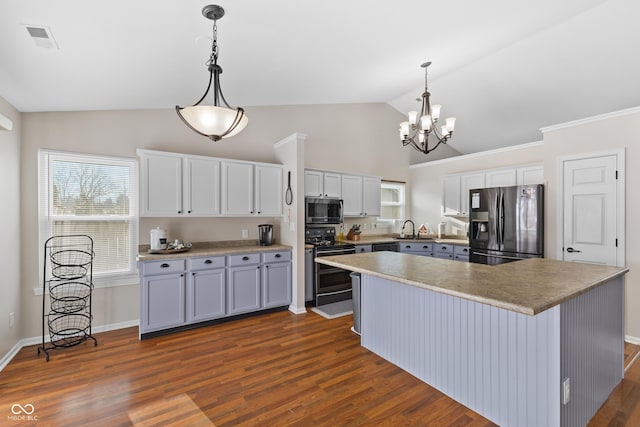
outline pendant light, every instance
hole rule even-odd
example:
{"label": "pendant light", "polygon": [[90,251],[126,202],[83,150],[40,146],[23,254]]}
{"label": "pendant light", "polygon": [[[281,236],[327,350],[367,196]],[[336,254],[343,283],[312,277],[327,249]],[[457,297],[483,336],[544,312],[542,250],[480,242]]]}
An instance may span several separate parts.
{"label": "pendant light", "polygon": [[[225,12],[223,8],[217,5],[206,5],[202,11],[203,16],[213,21],[213,27],[212,50],[207,65],[209,73],[209,82],[205,93],[193,106],[187,107],[175,106],[178,115],[187,126],[200,135],[206,136],[214,141],[233,136],[242,131],[248,123],[248,119],[243,109],[230,107],[221,90],[219,77],[223,70],[218,64],[217,21],[223,17]],[[200,105],[208,94],[213,82],[213,105]]]}

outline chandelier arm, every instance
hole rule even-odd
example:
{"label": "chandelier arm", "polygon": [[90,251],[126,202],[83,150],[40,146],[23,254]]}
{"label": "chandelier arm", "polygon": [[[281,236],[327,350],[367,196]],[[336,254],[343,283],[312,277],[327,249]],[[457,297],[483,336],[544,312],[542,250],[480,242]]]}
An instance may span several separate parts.
{"label": "chandelier arm", "polygon": [[211,84],[213,80],[213,71],[210,67],[210,76],[209,80],[208,85],[203,95],[193,106],[197,106],[198,105],[205,99],[208,94],[211,87]]}
{"label": "chandelier arm", "polygon": [[239,107],[236,111],[236,115],[233,122],[229,128],[223,133],[217,136],[215,140],[213,136],[209,137],[215,141],[216,141],[223,138],[227,135],[235,130],[235,129],[240,123],[244,115],[244,109],[240,108]]}

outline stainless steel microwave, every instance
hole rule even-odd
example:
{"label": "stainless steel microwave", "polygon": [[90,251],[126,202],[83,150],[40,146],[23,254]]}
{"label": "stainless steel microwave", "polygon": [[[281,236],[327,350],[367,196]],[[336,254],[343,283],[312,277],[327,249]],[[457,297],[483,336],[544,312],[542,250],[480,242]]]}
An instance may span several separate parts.
{"label": "stainless steel microwave", "polygon": [[321,198],[305,198],[305,222],[307,225],[334,224],[339,224],[343,222],[343,202],[341,199]]}

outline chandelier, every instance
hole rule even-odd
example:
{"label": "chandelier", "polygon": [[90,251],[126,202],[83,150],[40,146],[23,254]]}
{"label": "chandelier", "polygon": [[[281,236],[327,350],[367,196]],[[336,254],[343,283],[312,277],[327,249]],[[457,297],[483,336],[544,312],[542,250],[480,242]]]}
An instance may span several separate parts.
{"label": "chandelier", "polygon": [[[212,141],[218,141],[223,138],[234,136],[244,129],[249,121],[242,108],[234,108],[229,105],[222,92],[219,79],[223,69],[218,65],[217,21],[224,16],[224,9],[216,5],[206,5],[202,11],[203,16],[213,21],[212,51],[206,64],[210,75],[208,85],[204,95],[191,107],[175,107],[178,115],[187,126],[198,134],[209,137]],[[210,91],[213,82],[213,105],[200,105]],[[224,105],[220,105],[221,100]]]}
{"label": "chandelier", "polygon": [[[436,149],[440,144],[445,144],[451,137],[453,133],[455,125],[455,118],[447,118],[444,125],[438,127],[437,123],[440,115],[441,105],[430,105],[430,94],[428,90],[427,77],[427,69],[432,62],[426,62],[420,66],[425,69],[425,88],[421,98],[421,108],[420,113],[411,110],[408,114],[408,121],[400,122],[400,137],[404,146],[410,145],[413,148],[425,154],[429,153]],[[430,138],[432,138],[431,147],[430,146]],[[420,101],[420,97],[416,100]]]}

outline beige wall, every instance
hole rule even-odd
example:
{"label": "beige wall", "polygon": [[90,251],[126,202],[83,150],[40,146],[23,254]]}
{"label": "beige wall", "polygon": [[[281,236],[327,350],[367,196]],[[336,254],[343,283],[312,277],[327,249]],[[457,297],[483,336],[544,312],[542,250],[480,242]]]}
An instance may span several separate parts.
{"label": "beige wall", "polygon": [[[2,276],[0,287],[2,294],[0,301],[0,360],[17,342],[22,337],[21,318],[24,314],[20,304],[20,249],[21,245],[20,224],[20,183],[19,179],[20,169],[20,132],[21,126],[19,113],[0,97],[0,112],[14,123],[12,131],[0,130],[0,194],[2,198],[3,207],[0,211],[0,235],[3,243],[0,258],[0,269]],[[16,323],[14,327],[9,328],[9,313],[14,313]]]}
{"label": "beige wall", "polygon": [[[122,111],[22,113],[21,162],[21,206],[22,222],[20,231],[21,251],[20,306],[23,310],[21,334],[23,338],[40,336],[41,298],[34,295],[33,289],[39,286],[37,195],[37,153],[40,148],[130,157],[135,157],[135,149],[140,148],[254,161],[277,162],[273,144],[297,132],[308,135],[304,150],[304,162],[307,167],[380,175],[386,179],[408,180],[409,151],[401,147],[397,137],[397,128],[402,116],[387,104],[348,104],[344,105],[321,105],[262,107],[246,108],[250,123],[244,131],[232,139],[213,143],[187,129],[177,117],[174,109]],[[168,229],[170,235],[192,241],[241,239],[241,229],[248,229],[250,238],[257,239],[257,225],[265,220],[234,218],[187,219],[145,218],[140,221],[140,243],[149,243],[149,229],[158,226]],[[95,327],[137,320],[139,313],[139,290],[137,285],[96,289],[94,301]],[[7,317],[0,312],[0,326]],[[298,225],[299,232],[303,232],[303,224]],[[279,228],[279,221],[272,221]]]}
{"label": "beige wall", "polygon": [[[626,149],[626,264],[631,270],[626,276],[625,315],[625,332],[629,340],[640,343],[640,259],[640,241],[634,238],[638,233],[640,226],[635,219],[636,210],[640,208],[640,193],[635,188],[635,183],[640,181],[640,169],[632,167],[640,161],[640,145],[637,140],[640,135],[640,111],[630,114],[623,114],[594,121],[587,121],[544,133],[544,144],[533,144],[522,149],[469,156],[411,167],[412,197],[411,213],[416,222],[430,222],[434,224],[440,221],[441,187],[440,176],[448,174],[540,162],[544,164],[546,190],[545,231],[545,255],[550,258],[558,258],[556,243],[559,233],[556,220],[558,190],[557,163],[559,157],[619,149]],[[454,229],[456,221],[450,220]]]}

